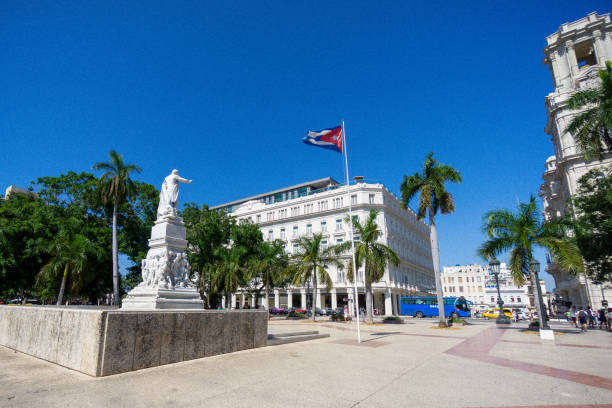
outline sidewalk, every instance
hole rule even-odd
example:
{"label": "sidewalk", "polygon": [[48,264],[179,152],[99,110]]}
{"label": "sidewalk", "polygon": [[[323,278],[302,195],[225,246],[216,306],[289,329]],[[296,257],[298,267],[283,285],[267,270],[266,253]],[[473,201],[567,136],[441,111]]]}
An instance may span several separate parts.
{"label": "sidewalk", "polygon": [[411,319],[402,325],[378,324],[361,326],[362,344],[356,345],[355,323],[345,323],[275,320],[269,323],[269,333],[316,330],[330,334],[329,338],[246,351],[159,367],[108,377],[94,378],[0,347],[0,407],[33,406],[56,407],[173,407],[177,406],[238,407],[427,407],[612,406],[612,333],[596,330],[583,334],[565,324],[553,323],[553,329],[563,332],[553,342],[540,340],[538,336],[523,332],[524,324],[515,325],[505,330],[498,329],[494,322],[475,321],[473,325],[443,330],[435,328],[435,320]]}

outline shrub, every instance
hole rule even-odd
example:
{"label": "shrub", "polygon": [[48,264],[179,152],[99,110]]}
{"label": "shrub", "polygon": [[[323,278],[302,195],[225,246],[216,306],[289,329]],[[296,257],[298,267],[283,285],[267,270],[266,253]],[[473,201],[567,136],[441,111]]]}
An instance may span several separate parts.
{"label": "shrub", "polygon": [[304,318],[307,316],[303,313],[298,313],[294,311],[292,311],[288,313],[287,317],[290,318]]}
{"label": "shrub", "polygon": [[[344,321],[344,315],[341,313],[335,313],[331,315],[331,320],[334,321]],[[349,317],[348,315],[347,320],[352,320],[350,316]]]}
{"label": "shrub", "polygon": [[466,321],[462,318],[453,318],[452,322],[455,323],[466,323]]}
{"label": "shrub", "polygon": [[539,320],[537,319],[535,319],[529,323],[529,329],[534,330],[539,330],[540,326],[539,325]]}
{"label": "shrub", "polygon": [[401,321],[402,319],[400,317],[396,316],[388,316],[384,318],[384,321]]}

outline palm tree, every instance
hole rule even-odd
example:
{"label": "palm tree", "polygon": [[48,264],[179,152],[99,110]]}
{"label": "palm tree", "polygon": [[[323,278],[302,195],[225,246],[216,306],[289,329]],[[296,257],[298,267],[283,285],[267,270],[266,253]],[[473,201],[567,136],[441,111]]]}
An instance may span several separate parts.
{"label": "palm tree", "polygon": [[120,204],[135,193],[136,186],[130,178],[130,173],[135,172],[140,173],[141,169],[137,166],[132,164],[124,164],[122,155],[118,154],[114,149],[109,152],[110,161],[96,163],[92,168],[97,171],[101,170],[106,172],[100,178],[102,197],[105,203],[113,202],[112,231],[113,280],[114,304],[119,304],[119,284],[118,261],[117,228],[117,213]]}
{"label": "palm tree", "polygon": [[608,150],[612,149],[612,62],[606,61],[606,68],[599,71],[598,75],[601,80],[599,86],[593,89],[589,89],[575,93],[568,101],[567,105],[569,109],[576,110],[586,108],[586,110],[576,115],[569,124],[566,131],[573,135],[577,140],[578,144],[582,150],[585,158],[589,159],[596,156],[601,160],[603,157],[604,149]]}
{"label": "palm tree", "polygon": [[[510,257],[509,264],[512,276],[516,284],[520,286],[524,284],[526,275],[530,277],[533,295],[536,297],[538,283],[534,271],[530,271],[530,263],[533,259],[533,246],[546,247],[555,262],[565,269],[575,273],[583,270],[583,262],[578,248],[568,237],[562,223],[553,221],[545,223],[541,222],[535,199],[532,194],[527,204],[520,203],[516,212],[503,209],[490,211],[483,216],[483,230],[489,238],[478,249],[478,254],[487,260],[495,258],[502,253],[510,250]],[[540,309],[542,299],[537,299],[536,304],[539,316],[541,316],[540,325],[544,326],[544,311]]]}
{"label": "palm tree", "polygon": [[283,277],[288,265],[288,259],[284,249],[284,242],[280,240],[276,240],[272,242],[261,242],[258,247],[256,256],[251,263],[251,269],[252,273],[260,282],[264,287],[265,295],[264,306],[269,309],[268,303],[270,288],[276,287],[282,284]]}
{"label": "palm tree", "polygon": [[37,278],[39,282],[45,280],[55,280],[57,277],[62,276],[60,288],[57,301],[58,306],[62,304],[68,277],[72,276],[72,288],[78,288],[88,280],[87,271],[87,263],[89,248],[92,247],[90,242],[82,234],[70,234],[67,230],[62,230],[50,244],[47,250],[51,257],[48,263],[43,266]]}
{"label": "palm tree", "polygon": [[439,327],[446,327],[440,271],[438,242],[435,216],[439,210],[444,214],[452,213],[455,209],[452,195],[446,191],[444,184],[449,181],[459,184],[462,180],[460,173],[452,167],[439,163],[433,157],[433,152],[426,157],[422,174],[416,173],[411,176],[405,176],[400,188],[402,196],[402,203],[405,209],[409,203],[419,192],[419,205],[417,215],[419,220],[424,218],[427,212],[429,216],[430,236],[432,254],[439,313]]}
{"label": "palm tree", "polygon": [[322,244],[322,234],[318,233],[311,236],[303,236],[298,238],[295,242],[298,247],[297,252],[291,258],[292,263],[288,269],[290,274],[293,275],[293,285],[305,286],[311,279],[313,283],[312,294],[313,301],[311,306],[312,316],[312,321],[316,320],[316,297],[318,280],[322,283],[326,284],[328,292],[332,286],[332,280],[324,266],[333,265],[339,268],[343,268],[343,264],[341,263],[335,246],[324,247]]}
{"label": "palm tree", "polygon": [[238,246],[234,246],[230,248],[223,247],[218,250],[216,255],[221,259],[217,264],[213,266],[212,270],[211,285],[214,292],[223,292],[226,297],[226,309],[231,310],[231,293],[235,292],[240,285],[245,284],[247,271],[241,260],[246,251],[243,247]]}
{"label": "palm tree", "polygon": [[[367,321],[373,323],[373,314],[372,283],[380,281],[383,278],[386,266],[389,262],[397,266],[400,260],[397,254],[391,249],[378,241],[382,233],[378,228],[376,218],[379,212],[375,209],[371,209],[366,220],[361,225],[355,217],[352,221],[353,227],[359,237],[359,241],[355,241],[355,262],[358,270],[365,262],[365,281]],[[353,273],[353,260],[351,256],[347,266],[347,278],[352,282],[354,278]],[[339,246],[342,250],[351,249],[351,243],[347,242]],[[349,216],[344,221],[350,222]]]}

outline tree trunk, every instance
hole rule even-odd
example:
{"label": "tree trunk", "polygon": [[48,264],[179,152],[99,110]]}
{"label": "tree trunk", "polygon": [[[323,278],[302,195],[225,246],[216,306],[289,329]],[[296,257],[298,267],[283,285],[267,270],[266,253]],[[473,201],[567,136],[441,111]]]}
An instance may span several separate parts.
{"label": "tree trunk", "polygon": [[546,328],[546,311],[543,302],[539,281],[534,272],[530,270],[530,275],[529,273],[532,289],[532,294],[534,298],[534,301],[538,315],[539,325],[540,329]]}
{"label": "tree trunk", "polygon": [[226,292],[225,299],[225,309],[231,311],[232,309],[232,301],[231,292]]}
{"label": "tree trunk", "polygon": [[113,268],[113,289],[114,299],[113,303],[116,305],[119,305],[119,284],[118,261],[118,255],[117,232],[117,220],[118,202],[115,198],[113,209],[112,228],[112,246]]}
{"label": "tree trunk", "polygon": [[442,287],[440,272],[439,255],[438,241],[436,224],[435,223],[435,217],[431,208],[429,208],[429,213],[430,235],[432,255],[433,264],[435,281],[439,313],[439,327],[447,327],[444,310],[444,305]]}
{"label": "tree trunk", "polygon": [[65,287],[67,279],[68,271],[68,264],[65,265],[65,266],[63,275],[56,305],[59,306],[62,304],[63,297],[64,295]]}
{"label": "tree trunk", "polygon": [[372,290],[372,286],[371,282],[368,282],[366,277],[365,289],[366,293],[366,304],[367,322],[369,323],[373,323],[373,317]]}
{"label": "tree trunk", "polygon": [[316,319],[316,301],[317,283],[316,270],[316,266],[315,266],[313,274],[313,289],[312,304],[311,308],[312,312],[312,320],[315,321]]}

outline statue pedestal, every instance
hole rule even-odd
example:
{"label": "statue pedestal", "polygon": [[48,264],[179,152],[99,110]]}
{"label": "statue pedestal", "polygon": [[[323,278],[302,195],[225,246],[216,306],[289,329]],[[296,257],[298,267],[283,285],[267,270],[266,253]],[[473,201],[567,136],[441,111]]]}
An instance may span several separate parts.
{"label": "statue pedestal", "polygon": [[188,309],[203,309],[203,303],[197,290],[191,281],[189,275],[190,269],[185,250],[187,246],[186,235],[186,229],[182,220],[178,217],[169,216],[158,219],[152,229],[147,257],[142,263],[143,282],[129,292],[122,304],[122,310]]}

